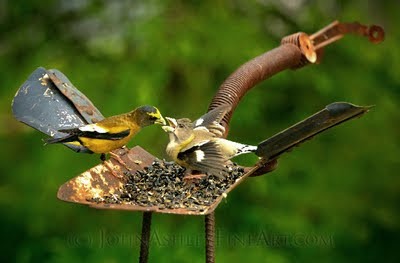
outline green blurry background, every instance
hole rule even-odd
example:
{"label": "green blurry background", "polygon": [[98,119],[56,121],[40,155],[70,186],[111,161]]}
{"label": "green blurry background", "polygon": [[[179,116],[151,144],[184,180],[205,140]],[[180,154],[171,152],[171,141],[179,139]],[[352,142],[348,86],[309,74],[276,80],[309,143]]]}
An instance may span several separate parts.
{"label": "green blurry background", "polygon": [[[14,1],[0,0],[0,206],[1,210],[0,225],[2,240],[0,251],[2,262],[136,262],[138,258],[141,213],[93,210],[87,207],[61,202],[55,198],[59,185],[100,162],[98,156],[77,154],[61,146],[43,146],[44,135],[15,121],[11,114],[11,101],[18,88],[37,67],[58,68],[107,116],[129,111],[140,104],[157,105],[165,115],[194,118],[204,113],[216,89],[228,75],[244,62],[278,45],[283,36],[300,31],[313,33],[334,20],[374,23],[384,26],[387,34],[384,43],[375,46],[362,37],[350,36],[327,48],[322,63],[295,71],[286,71],[259,85],[243,99],[232,119],[230,139],[255,144],[335,101],[347,101],[362,105],[377,105],[367,116],[326,132],[281,158],[278,169],[269,175],[248,180],[232,192],[216,211],[218,233],[216,256],[217,262],[380,262],[399,262],[400,227],[399,198],[399,116],[398,105],[400,97],[399,1],[374,1],[240,0],[218,1],[110,1],[68,0]],[[203,217],[156,214],[153,218],[153,237],[150,256],[150,262],[204,262]],[[153,126],[139,134],[129,146],[139,144],[155,155],[163,158],[167,137],[160,128]],[[242,164],[253,164],[257,158],[251,156],[239,159]]]}

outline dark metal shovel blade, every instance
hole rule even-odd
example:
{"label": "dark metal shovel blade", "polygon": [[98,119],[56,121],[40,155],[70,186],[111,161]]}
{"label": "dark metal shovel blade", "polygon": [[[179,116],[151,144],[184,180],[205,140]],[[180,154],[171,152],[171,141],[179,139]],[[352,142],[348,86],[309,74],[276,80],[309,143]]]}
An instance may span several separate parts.
{"label": "dark metal shovel blade", "polygon": [[275,159],[285,152],[289,151],[294,147],[320,133],[330,128],[357,117],[359,117],[368,112],[370,106],[359,106],[345,102],[338,102],[327,105],[326,108],[318,112],[306,119],[294,125],[279,133],[260,143],[256,152],[257,155],[268,160]]}
{"label": "dark metal shovel blade", "polygon": [[[58,138],[66,135],[57,130],[77,127],[93,122],[94,115],[89,117],[85,111],[88,111],[88,105],[91,105],[93,109],[92,111],[98,121],[104,118],[100,113],[86,97],[82,96],[77,96],[81,94],[63,74],[56,70],[49,71],[41,67],[33,72],[17,92],[13,100],[12,105],[13,114],[16,119],[52,137]],[[90,152],[83,147],[71,145],[65,145],[77,152]],[[68,91],[76,96],[67,97]],[[64,87],[62,93],[56,85]],[[76,106],[82,104],[86,107],[80,108]]]}
{"label": "dark metal shovel blade", "polygon": [[56,69],[51,69],[46,71],[54,84],[63,95],[72,103],[75,108],[81,115],[85,119],[87,123],[94,123],[104,119],[103,115],[100,112],[86,96],[75,87],[63,73]]}

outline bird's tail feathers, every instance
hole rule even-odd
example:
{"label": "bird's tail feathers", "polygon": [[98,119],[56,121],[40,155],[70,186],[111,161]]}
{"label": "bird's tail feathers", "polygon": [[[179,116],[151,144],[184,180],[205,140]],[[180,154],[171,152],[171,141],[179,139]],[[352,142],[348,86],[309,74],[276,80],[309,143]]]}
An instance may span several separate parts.
{"label": "bird's tail feathers", "polygon": [[254,152],[257,150],[257,146],[248,145],[235,142],[224,139],[219,139],[217,142],[219,146],[223,149],[222,152],[226,153],[229,158],[229,159],[240,155]]}
{"label": "bird's tail feathers", "polygon": [[76,140],[74,135],[72,135],[68,136],[59,138],[49,138],[42,140],[44,141],[44,145],[51,144],[60,143],[64,143],[71,142]]}
{"label": "bird's tail feathers", "polygon": [[255,152],[257,150],[257,146],[248,145],[242,144],[240,144],[238,148],[237,153],[234,155],[236,156],[244,154],[251,153]]}

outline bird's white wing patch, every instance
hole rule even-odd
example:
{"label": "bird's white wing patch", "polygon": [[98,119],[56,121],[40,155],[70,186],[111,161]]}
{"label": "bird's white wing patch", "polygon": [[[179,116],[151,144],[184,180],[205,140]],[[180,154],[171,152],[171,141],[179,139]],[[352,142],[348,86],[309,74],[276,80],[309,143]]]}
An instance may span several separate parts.
{"label": "bird's white wing patch", "polygon": [[200,118],[196,121],[195,126],[200,126],[204,121],[204,119],[202,118]]}
{"label": "bird's white wing patch", "polygon": [[197,150],[194,152],[196,156],[196,160],[197,162],[201,162],[204,158],[205,157],[205,153],[201,150]]}
{"label": "bird's white wing patch", "polygon": [[107,130],[95,124],[89,124],[79,128],[80,131],[92,132],[103,133],[107,133]]}
{"label": "bird's white wing patch", "polygon": [[239,155],[253,152],[257,150],[256,146],[247,145],[239,143],[224,139],[218,139],[216,142],[218,146],[222,148],[224,153],[228,156],[229,159]]}

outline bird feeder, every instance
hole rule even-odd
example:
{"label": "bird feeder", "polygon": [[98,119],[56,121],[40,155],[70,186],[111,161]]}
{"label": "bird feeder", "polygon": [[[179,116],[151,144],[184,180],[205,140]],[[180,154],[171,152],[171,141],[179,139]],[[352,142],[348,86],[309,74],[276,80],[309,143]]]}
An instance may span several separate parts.
{"label": "bird feeder", "polygon": [[[231,191],[247,178],[264,174],[273,171],[277,166],[277,159],[283,154],[316,135],[332,127],[367,113],[369,107],[358,106],[344,102],[330,104],[315,114],[260,143],[258,147],[258,155],[263,157],[252,167],[240,167],[242,173],[237,177],[206,205],[193,207],[183,205],[168,207],[153,202],[152,205],[141,205],[130,202],[102,202],[102,197],[106,196],[111,197],[121,195],[121,190],[127,183],[130,175],[137,173],[145,175],[149,168],[161,161],[139,146],[129,149],[123,147],[112,152],[119,155],[126,165],[122,165],[114,159],[107,160],[106,164],[99,164],[65,183],[58,189],[57,197],[61,200],[100,209],[139,211],[143,212],[142,233],[139,262],[147,262],[149,250],[150,228],[152,213],[161,213],[205,216],[206,242],[206,262],[215,262],[214,239],[215,220],[214,212],[222,200]],[[380,43],[385,36],[382,28],[374,25],[369,27],[356,23],[341,23],[336,21],[312,35],[301,32],[284,37],[280,46],[257,57],[242,65],[223,82],[209,106],[209,111],[223,104],[231,105],[231,111],[223,117],[222,124],[226,130],[224,137],[228,135],[230,119],[241,98],[258,83],[285,69],[296,69],[311,64],[319,63],[325,46],[338,40],[346,34],[355,34],[367,37],[371,43]],[[17,119],[46,134],[56,138],[62,136],[58,130],[77,127],[90,123],[94,123],[104,118],[99,111],[60,71],[38,68],[19,89],[13,101],[13,113]],[[65,145],[75,151],[82,152],[82,148],[75,146]],[[144,197],[150,198],[151,190],[143,193]],[[110,172],[109,167],[113,168],[113,173]],[[202,191],[197,189],[191,191]]]}

